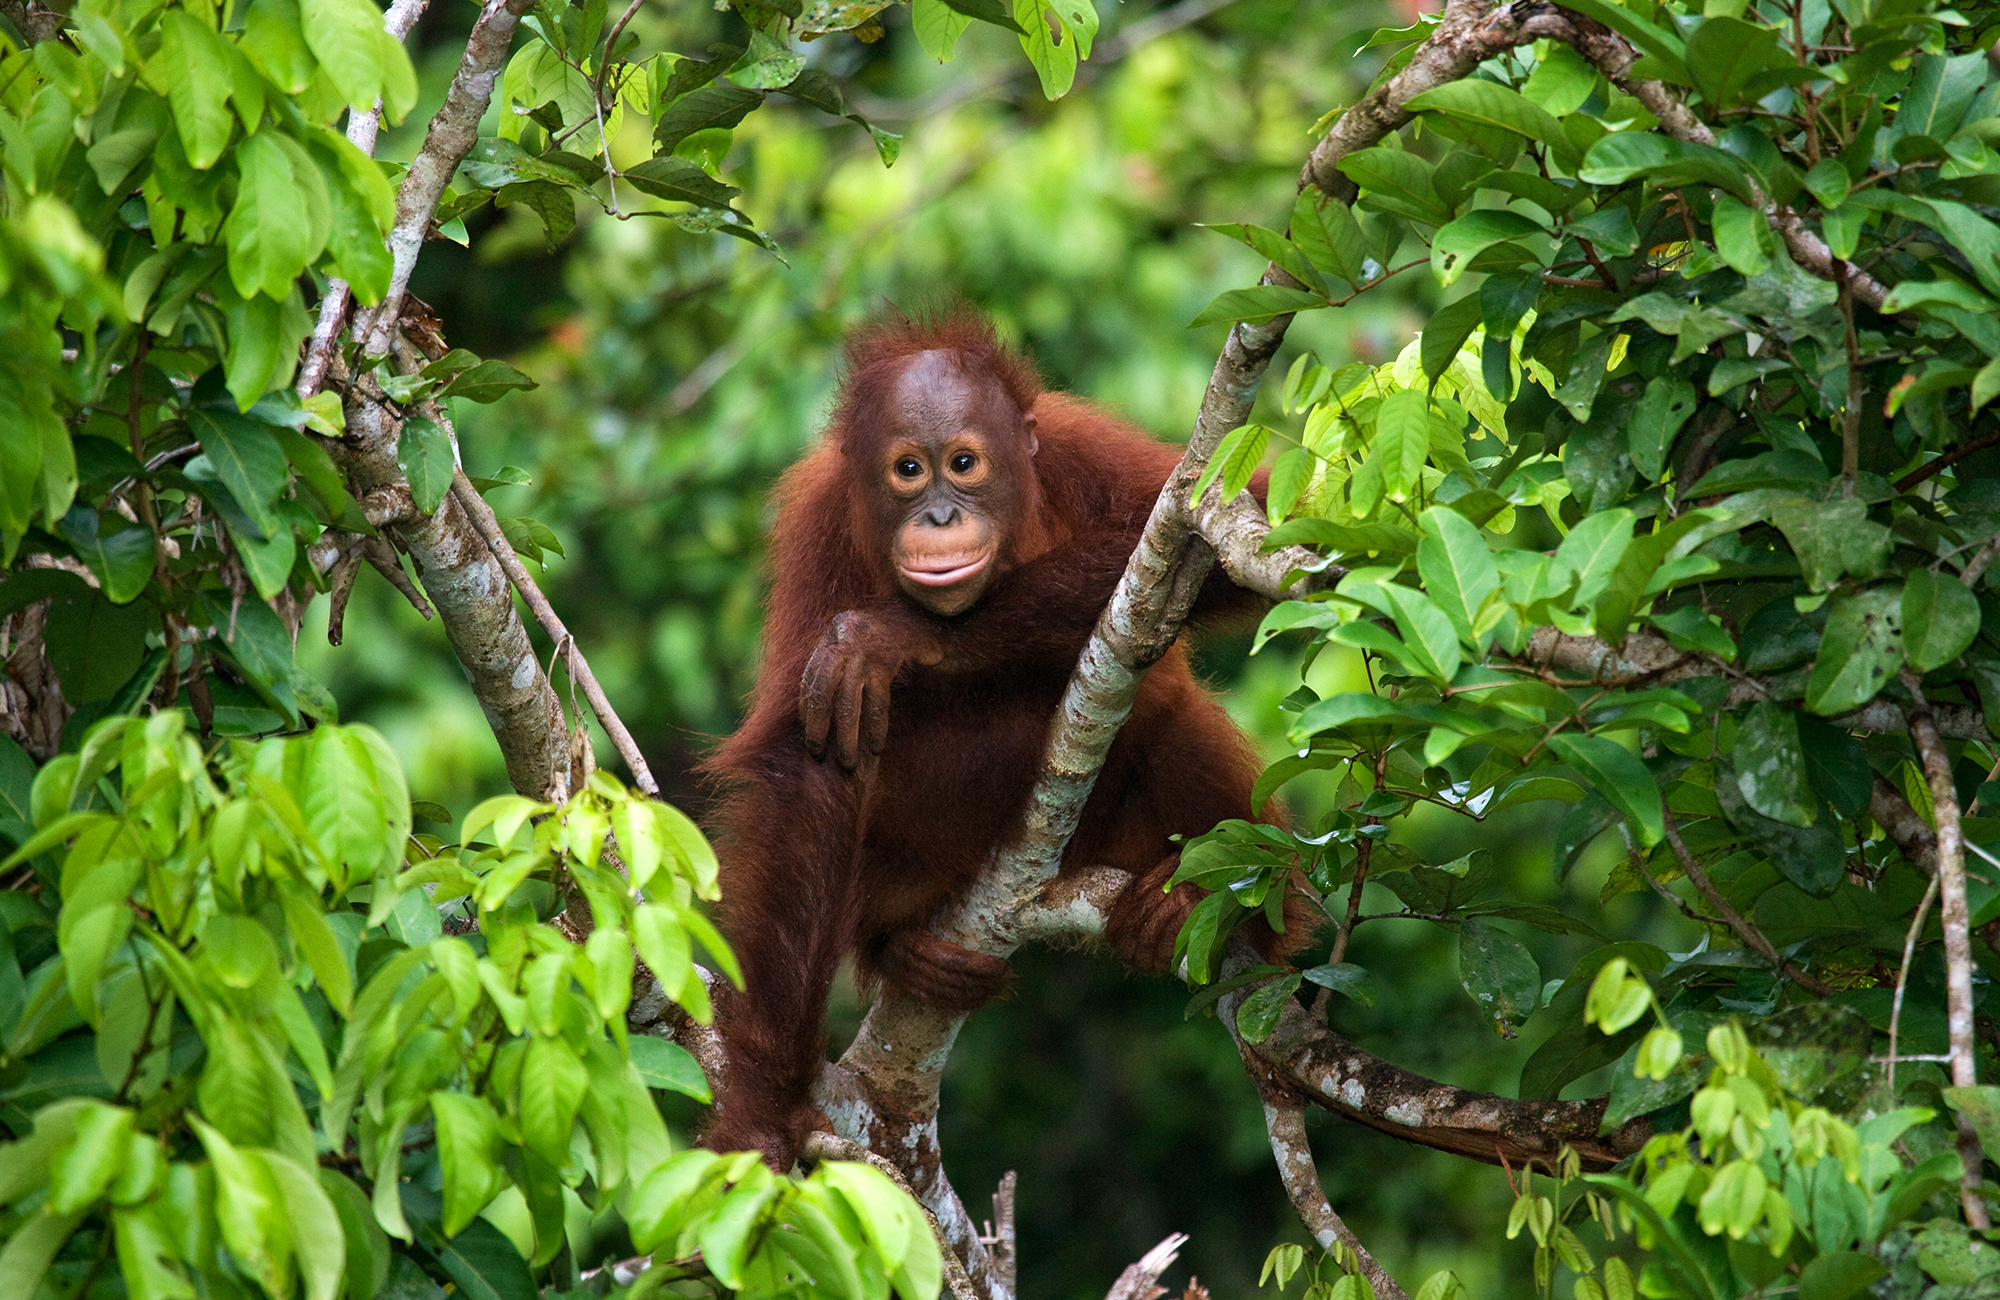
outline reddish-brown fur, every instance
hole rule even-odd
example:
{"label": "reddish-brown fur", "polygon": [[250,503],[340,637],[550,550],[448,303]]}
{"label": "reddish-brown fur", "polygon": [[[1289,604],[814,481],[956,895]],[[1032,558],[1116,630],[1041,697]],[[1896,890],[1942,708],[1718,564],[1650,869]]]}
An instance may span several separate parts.
{"label": "reddish-brown fur", "polygon": [[[722,1000],[722,1027],[729,1049],[728,1090],[707,1144],[722,1149],[758,1149],[785,1167],[814,1120],[806,1096],[824,1058],[822,1017],[840,958],[853,950],[865,980],[885,979],[946,1009],[971,1009],[1003,986],[1006,964],[930,939],[926,923],[974,880],[994,849],[1017,834],[1059,696],[1179,453],[1079,399],[1040,392],[1031,368],[999,346],[986,322],[962,313],[937,323],[899,322],[858,337],[826,440],[779,484],[762,667],[747,719],[706,765],[725,793],[717,823],[724,868],[724,929],[744,968],[748,990]],[[896,380],[912,357],[934,349],[958,353],[965,373],[996,377],[1008,398],[1037,417],[1031,517],[1008,521],[1004,570],[969,613],[943,620],[901,595],[869,522],[869,494],[881,491],[866,454]],[[1257,758],[1175,648],[1147,675],[1064,857],[1063,871],[1112,866],[1135,877],[1109,919],[1107,942],[1129,966],[1163,970],[1194,894],[1160,888],[1178,861],[1171,835],[1200,835],[1225,818],[1248,817]],[[886,749],[856,773],[807,751],[800,720],[802,673],[837,615],[866,610],[917,637],[951,637],[953,671],[905,666],[892,696]],[[1217,578],[1198,608],[1242,602]]]}

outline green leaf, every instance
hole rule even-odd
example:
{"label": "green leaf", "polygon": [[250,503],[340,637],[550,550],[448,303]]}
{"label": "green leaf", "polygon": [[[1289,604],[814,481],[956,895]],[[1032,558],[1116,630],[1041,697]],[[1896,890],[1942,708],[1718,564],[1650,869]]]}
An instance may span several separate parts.
{"label": "green leaf", "polygon": [[[83,505],[72,509],[60,520],[58,531],[99,580],[104,596],[114,604],[124,604],[136,598],[153,576],[157,552],[154,531],[141,525],[125,526],[125,521],[112,512],[101,516]],[[112,524],[115,531],[99,532],[107,524]]]}
{"label": "green leaf", "polygon": [[49,664],[59,678],[65,698],[72,706],[109,699],[139,668],[146,649],[145,636],[159,629],[159,613],[147,602],[137,600],[122,606],[112,604],[103,593],[89,588],[56,596],[49,605],[43,636]]}
{"label": "green leaf", "polygon": [[1806,706],[1822,716],[1835,716],[1849,712],[1870,701],[1895,675],[1905,660],[1901,620],[1902,591],[1898,586],[1871,588],[1833,601],[1806,689]]}
{"label": "green leaf", "polygon": [[1712,228],[1717,251],[1726,264],[1747,276],[1757,275],[1767,269],[1776,253],[1775,238],[1762,212],[1729,195],[1718,196],[1714,206]]}
{"label": "green leaf", "polygon": [[431,1246],[439,1264],[456,1285],[455,1294],[467,1300],[538,1300],[539,1291],[528,1265],[510,1240],[486,1219],[474,1217],[454,1238]]}
{"label": "green leaf", "polygon": [[1794,710],[1769,700],[1757,702],[1740,716],[1736,745],[1730,756],[1738,786],[1746,803],[1763,816],[1792,826],[1807,827],[1814,823],[1814,804]]}
{"label": "green leaf", "polygon": [[[954,54],[958,39],[973,20],[971,16],[956,10],[944,0],[912,0],[912,26],[926,55],[941,63],[949,62]],[[1004,12],[995,0],[993,8],[1003,16]]]}
{"label": "green leaf", "polygon": [[82,1212],[67,1215],[41,1210],[27,1214],[12,1228],[9,1236],[0,1248],[0,1293],[12,1300],[27,1300],[36,1295],[57,1253],[70,1238],[84,1217]]}
{"label": "green leaf", "polygon": [[1253,1044],[1265,1041],[1274,1030],[1285,1007],[1300,986],[1302,977],[1294,973],[1264,984],[1244,998],[1237,1009],[1235,1020],[1238,1031],[1244,1040]]}
{"label": "green leaf", "polygon": [[569,1162],[570,1133],[588,1083],[586,1068],[564,1040],[536,1037],[529,1042],[521,1076],[521,1125],[527,1147],[559,1169]]}
{"label": "green leaf", "polygon": [[1299,973],[1307,981],[1343,994],[1366,1006],[1373,1006],[1380,994],[1380,984],[1372,973],[1365,968],[1351,963],[1342,962],[1313,966]]}
{"label": "green leaf", "polygon": [[1888,1274],[1888,1269],[1875,1256],[1852,1250],[1834,1250],[1819,1255],[1811,1260],[1800,1274],[1797,1292],[1798,1300],[1847,1300],[1864,1292],[1875,1282]]}
{"label": "green leaf", "polygon": [[1705,100],[1710,111],[1718,112],[1737,106],[1746,82],[1779,59],[1780,32],[1721,13],[1708,16],[1685,41],[1684,59],[1688,73]]}
{"label": "green leaf", "polygon": [[1981,611],[1977,597],[1959,580],[1922,567],[1913,569],[1906,579],[1901,599],[1901,614],[1907,663],[1922,674],[1952,662],[1971,645],[1981,628]]}
{"label": "green leaf", "polygon": [[1326,306],[1326,300],[1318,294],[1283,286],[1259,286],[1254,288],[1229,290],[1219,295],[1189,323],[1189,328],[1218,323],[1248,322],[1260,323],[1300,311]]}
{"label": "green leaf", "polygon": [[408,480],[415,508],[424,516],[434,513],[451,487],[455,465],[455,451],[449,433],[437,423],[424,417],[412,416],[404,420],[398,443],[398,463]]}
{"label": "green leaf", "polygon": [[1024,31],[1001,0],[940,0],[946,7],[965,17],[996,25],[1019,34]]}
{"label": "green leaf", "polygon": [[[1448,286],[1457,280],[1479,254],[1492,247],[1513,240],[1546,235],[1547,231],[1541,224],[1522,214],[1504,209],[1477,209],[1453,220],[1438,230],[1432,241],[1431,262],[1433,271],[1442,285]],[[1492,84],[1467,82],[1456,85]]]}
{"label": "green leaf", "polygon": [[1643,846],[1657,844],[1665,833],[1659,787],[1644,762],[1609,738],[1559,733],[1549,739],[1549,749],[1589,781],[1592,787],[1624,815]]}
{"label": "green leaf", "polygon": [[1471,332],[1479,327],[1483,313],[1481,294],[1470,294],[1445,305],[1433,313],[1423,328],[1420,345],[1420,359],[1426,377],[1434,381],[1443,374],[1457,357]]}
{"label": "green leaf", "polygon": [[1372,207],[1392,212],[1432,226],[1442,226],[1451,219],[1451,212],[1440,200],[1432,181],[1433,166],[1420,157],[1402,150],[1377,147],[1355,151],[1344,158],[1337,164],[1340,171],[1373,198]]}
{"label": "green leaf", "polygon": [[1811,825],[1803,827],[1771,820],[1750,806],[1743,796],[1738,778],[1725,769],[1717,771],[1715,782],[1716,798],[1727,818],[1759,852],[1770,859],[1793,885],[1815,897],[1828,897],[1843,881],[1846,863],[1840,832],[1833,819],[1815,815]]}
{"label": "green leaf", "polygon": [[159,16],[160,49],[152,64],[155,83],[166,86],[180,140],[188,162],[198,170],[206,170],[217,163],[236,125],[227,105],[233,87],[230,52],[224,48],[224,38],[188,10],[168,9]]}
{"label": "green leaf", "polygon": [[1587,516],[1573,528],[1557,549],[1554,560],[1576,575],[1575,604],[1583,606],[1590,605],[1609,583],[1626,551],[1633,543],[1633,513],[1627,509],[1619,508]]}
{"label": "green leaf", "polygon": [[1315,286],[1322,282],[1308,258],[1284,236],[1259,225],[1243,223],[1217,223],[1206,228],[1243,242],[1304,285]]}
{"label": "green leaf", "polygon": [[669,152],[684,139],[698,131],[734,127],[750,112],[763,102],[764,92],[727,84],[710,84],[683,95],[668,106],[655,126],[654,137],[659,150],[664,153]]}
{"label": "green leaf", "polygon": [[1539,968],[1527,948],[1508,934],[1478,920],[1466,919],[1460,925],[1458,956],[1460,983],[1485,1015],[1504,1036],[1511,1036],[1513,1029],[1533,1013],[1539,1003],[1542,984]]}
{"label": "green leaf", "polygon": [[1572,168],[1582,157],[1556,118],[1545,109],[1509,87],[1484,79],[1468,78],[1430,89],[1409,101],[1409,110],[1440,112],[1461,121],[1506,130],[1543,143]]}
{"label": "green leaf", "polygon": [[133,1112],[120,1107],[92,1103],[76,1112],[72,1139],[57,1150],[49,1168],[48,1211],[64,1217],[85,1209],[99,1201],[125,1162],[128,1140],[133,1128]]}
{"label": "green leaf", "polygon": [[313,1171],[274,1151],[254,1152],[275,1186],[282,1215],[288,1227],[303,1291],[302,1300],[337,1300],[348,1256],[342,1221]]}
{"label": "green leaf", "polygon": [[1259,424],[1248,424],[1231,431],[1222,439],[1190,493],[1190,504],[1197,503],[1206,492],[1210,483],[1220,479],[1222,500],[1228,501],[1243,490],[1268,449],[1270,430]]}
{"label": "green leaf", "polygon": [[455,397],[483,404],[492,403],[509,391],[535,389],[537,382],[504,360],[488,359],[457,373],[439,390],[438,398]]}
{"label": "green leaf", "polygon": [[1449,507],[1433,507],[1422,515],[1419,521],[1426,537],[1417,550],[1418,569],[1431,600],[1447,615],[1461,639],[1469,643],[1478,641],[1474,631],[1480,610],[1489,596],[1500,587],[1498,573],[1489,550],[1478,529]]}
{"label": "green leaf", "polygon": [[1327,196],[1312,185],[1299,191],[1289,228],[1292,240],[1317,270],[1337,275],[1357,287],[1380,275],[1384,269],[1370,257],[1368,243],[1347,204]]}
{"label": "green leaf", "polygon": [[663,199],[686,202],[713,208],[728,208],[739,190],[715,179],[690,160],[663,153],[623,172],[623,177],[644,192]]}
{"label": "green leaf", "polygon": [[712,1099],[710,1085],[692,1053],[671,1040],[647,1035],[634,1035],[628,1042],[631,1060],[647,1087],[675,1092],[706,1103]]}
{"label": "green leaf", "polygon": [[1628,430],[1629,448],[1633,467],[1645,480],[1658,481],[1663,475],[1667,455],[1680,429],[1696,410],[1699,398],[1693,386],[1683,380],[1660,376],[1650,380],[1633,413]]}
{"label": "green leaf", "polygon": [[198,407],[188,412],[188,422],[216,476],[266,539],[279,531],[281,520],[273,505],[289,483],[289,469],[282,449],[263,424],[231,412]]}
{"label": "green leaf", "polygon": [[1628,131],[1608,134],[1591,147],[1578,174],[1580,180],[1597,185],[1617,185],[1638,177],[1657,189],[1678,188],[1696,183],[1720,187],[1747,203],[1752,195],[1752,186],[1744,162],[1720,148],[1684,142],[1656,133]]}
{"label": "green leaf", "polygon": [[1429,451],[1431,415],[1428,396],[1420,390],[1399,390],[1385,398],[1378,409],[1375,431],[1374,456],[1381,461],[1384,493],[1391,501],[1404,502],[1416,486]]}
{"label": "green leaf", "polygon": [[476,1095],[439,1090],[429,1096],[443,1173],[443,1230],[446,1236],[457,1236],[505,1185],[506,1180],[497,1159],[500,1145],[499,1121],[490,1104]]}
{"label": "green leaf", "polygon": [[1396,611],[1396,621],[1403,634],[1406,653],[1418,670],[1441,684],[1450,683],[1462,663],[1462,654],[1457,635],[1450,621],[1433,602],[1412,588],[1391,584],[1383,587],[1382,591]]}
{"label": "green leaf", "polygon": [[387,121],[399,122],[416,100],[416,78],[410,59],[400,43],[384,31],[382,13],[366,0],[300,0],[300,13],[306,43],[339,94],[355,112],[369,112],[380,98]]}

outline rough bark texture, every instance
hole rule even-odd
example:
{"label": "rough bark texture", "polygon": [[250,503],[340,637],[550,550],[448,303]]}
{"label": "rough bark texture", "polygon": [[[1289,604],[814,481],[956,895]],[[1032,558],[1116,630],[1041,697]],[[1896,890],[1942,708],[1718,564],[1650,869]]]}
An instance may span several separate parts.
{"label": "rough bark texture", "polygon": [[[434,604],[505,759],[511,784],[517,791],[538,799],[563,799],[572,791],[571,750],[562,710],[514,604],[509,581],[462,507],[449,493],[429,518],[413,515],[390,524],[391,531],[415,563],[422,586]],[[376,386],[366,378],[348,387],[346,437],[328,443],[359,494],[409,489],[395,456],[400,427]]]}

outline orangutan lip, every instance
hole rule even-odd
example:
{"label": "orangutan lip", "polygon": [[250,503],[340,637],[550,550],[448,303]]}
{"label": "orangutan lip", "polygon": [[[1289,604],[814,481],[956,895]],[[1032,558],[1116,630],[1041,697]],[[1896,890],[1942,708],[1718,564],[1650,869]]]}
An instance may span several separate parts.
{"label": "orangutan lip", "polygon": [[898,569],[904,577],[921,585],[942,587],[953,585],[977,573],[987,565],[991,556],[983,554],[969,563],[950,565],[946,567],[917,568],[901,564]]}

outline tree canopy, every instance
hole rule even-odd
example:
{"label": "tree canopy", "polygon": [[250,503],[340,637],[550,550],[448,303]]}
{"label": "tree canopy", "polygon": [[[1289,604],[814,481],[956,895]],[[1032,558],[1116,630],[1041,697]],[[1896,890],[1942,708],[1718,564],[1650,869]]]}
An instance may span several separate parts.
{"label": "tree canopy", "polygon": [[[1995,1022],[1982,1006],[2000,929],[2000,632],[1983,626],[2000,538],[2000,96],[1992,5],[1820,0],[1457,0],[1402,27],[1254,0],[1099,16],[1088,2],[750,3],[694,14],[511,0],[459,14],[337,0],[130,4],[0,4],[0,848],[1,1283],[8,1298],[334,1296],[827,1289],[858,1297],[1103,1290],[1111,1275],[1049,1277],[1031,1251],[1092,1234],[1094,1206],[1048,1217],[1007,1181],[982,1232],[955,1151],[1006,1162],[1011,1081],[998,1045],[1058,1024],[1111,1034],[1123,1059],[1090,1083],[1128,1089],[1169,1038],[1041,998],[966,1026],[969,1072],[940,1092],[959,1022],[885,992],[822,1083],[835,1124],[794,1178],[684,1141],[715,1066],[708,991],[734,964],[701,910],[718,885],[684,773],[703,733],[727,728],[754,645],[762,490],[810,431],[837,335],[877,296],[969,295],[1063,379],[1188,443],[1072,693],[1114,717],[1177,628],[1161,594],[1209,563],[1274,601],[1249,644],[1206,649],[1272,759],[1257,794],[1290,810],[1185,844],[1180,876],[1212,891],[1180,936],[1191,1059],[1255,1092],[1273,1170],[1298,1223],[1258,1283],[1324,1300],[1502,1290],[1600,1300],[1960,1296],[1992,1289],[1988,1152],[2000,1157]],[[1054,910],[1037,901],[1107,741],[1057,727],[1035,825],[939,932],[984,951],[1089,938],[1116,880]],[[1258,964],[1235,928],[1299,881],[1326,920],[1297,969]],[[1355,1128],[1505,1168],[1476,1190],[1335,1155]],[[1096,1138],[1111,1188],[1137,1181],[1145,1134]],[[1409,1221],[1445,1203],[1477,1214],[1408,1246]],[[1173,1258],[1167,1242],[1128,1274],[1140,1294]],[[1215,1116],[1188,1123],[1230,1169]]]}

